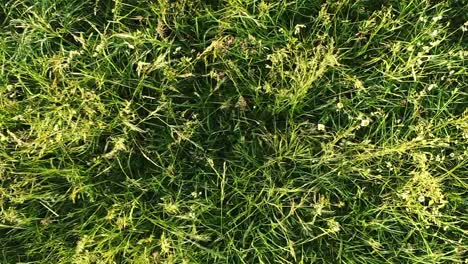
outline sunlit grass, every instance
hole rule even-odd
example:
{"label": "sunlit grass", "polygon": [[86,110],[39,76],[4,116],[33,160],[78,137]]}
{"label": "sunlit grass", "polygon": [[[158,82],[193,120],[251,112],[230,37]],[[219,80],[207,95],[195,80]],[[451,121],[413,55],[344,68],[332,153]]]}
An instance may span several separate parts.
{"label": "sunlit grass", "polygon": [[82,1],[49,0],[6,0],[0,3],[0,263],[446,263],[467,263],[468,255],[468,70],[468,5],[467,1],[259,1],[255,0],[171,1],[104,0]]}

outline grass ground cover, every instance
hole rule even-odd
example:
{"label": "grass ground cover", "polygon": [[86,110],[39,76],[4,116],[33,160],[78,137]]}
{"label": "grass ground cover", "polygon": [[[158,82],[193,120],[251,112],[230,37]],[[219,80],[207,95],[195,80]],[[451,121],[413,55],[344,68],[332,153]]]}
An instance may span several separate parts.
{"label": "grass ground cover", "polygon": [[178,0],[2,0],[0,10],[0,263],[417,263],[468,263],[468,2],[464,0],[437,1],[423,0],[294,0],[214,0],[200,1]]}

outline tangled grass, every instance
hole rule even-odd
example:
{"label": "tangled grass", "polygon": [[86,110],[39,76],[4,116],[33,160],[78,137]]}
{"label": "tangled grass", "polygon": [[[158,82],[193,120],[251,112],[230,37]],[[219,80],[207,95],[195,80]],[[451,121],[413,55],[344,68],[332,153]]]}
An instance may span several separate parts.
{"label": "tangled grass", "polygon": [[467,263],[468,255],[468,3],[464,0],[437,1],[425,0],[328,0],[218,0],[202,1],[180,0],[3,0],[0,5],[0,263],[425,263]]}

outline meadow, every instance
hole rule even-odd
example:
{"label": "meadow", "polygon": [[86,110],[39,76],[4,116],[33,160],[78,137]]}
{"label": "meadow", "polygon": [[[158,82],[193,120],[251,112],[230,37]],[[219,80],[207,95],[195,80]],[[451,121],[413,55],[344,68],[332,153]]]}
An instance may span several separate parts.
{"label": "meadow", "polygon": [[0,263],[74,263],[79,264],[214,263],[304,264],[313,263],[424,263],[468,263],[468,1],[462,0],[109,0],[1,0],[0,5]]}

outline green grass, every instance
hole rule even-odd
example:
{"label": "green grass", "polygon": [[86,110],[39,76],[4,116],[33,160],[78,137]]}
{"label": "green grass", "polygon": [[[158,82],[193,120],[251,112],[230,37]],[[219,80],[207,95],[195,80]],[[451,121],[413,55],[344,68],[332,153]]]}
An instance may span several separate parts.
{"label": "green grass", "polygon": [[2,0],[0,10],[0,263],[357,263],[468,263],[468,2],[464,0],[435,1],[427,0],[328,0],[263,1],[257,0],[143,0]]}

